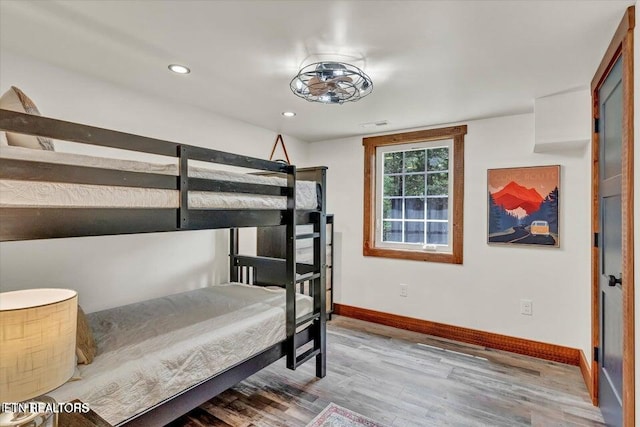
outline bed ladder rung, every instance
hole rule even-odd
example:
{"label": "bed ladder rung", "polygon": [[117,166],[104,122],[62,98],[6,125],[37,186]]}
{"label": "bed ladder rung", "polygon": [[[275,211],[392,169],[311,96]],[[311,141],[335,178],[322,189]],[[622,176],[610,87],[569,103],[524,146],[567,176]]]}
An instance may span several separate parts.
{"label": "bed ladder rung", "polygon": [[298,366],[304,363],[314,357],[320,354],[320,349],[313,349],[313,348],[306,351],[300,355],[296,357],[295,363],[297,367]]}
{"label": "bed ladder rung", "polygon": [[316,279],[320,277],[322,275],[319,273],[314,273],[316,274],[309,275],[305,275],[296,279],[296,283],[306,282],[307,281]]}
{"label": "bed ladder rung", "polygon": [[313,232],[315,233],[303,234],[297,235],[296,238],[298,240],[302,240],[314,238],[318,238],[320,237],[320,233],[318,232]]}
{"label": "bed ladder rung", "polygon": [[315,320],[320,318],[320,313],[311,313],[309,314],[304,316],[296,320],[296,327],[306,324],[307,322]]}

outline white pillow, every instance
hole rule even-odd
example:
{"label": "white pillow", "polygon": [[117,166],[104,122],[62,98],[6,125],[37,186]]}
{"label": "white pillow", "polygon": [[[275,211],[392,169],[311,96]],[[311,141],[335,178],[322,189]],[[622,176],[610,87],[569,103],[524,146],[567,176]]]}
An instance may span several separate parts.
{"label": "white pillow", "polygon": [[[13,111],[36,115],[40,115],[39,111],[32,100],[17,87],[13,86],[0,97],[0,108]],[[7,132],[6,137],[8,145],[43,150],[54,151],[53,143],[50,138],[14,133]]]}

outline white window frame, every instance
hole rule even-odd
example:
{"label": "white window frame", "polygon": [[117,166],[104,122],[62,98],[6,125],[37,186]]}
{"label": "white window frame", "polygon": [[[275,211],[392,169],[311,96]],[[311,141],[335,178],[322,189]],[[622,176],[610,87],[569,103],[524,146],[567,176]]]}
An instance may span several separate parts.
{"label": "white window frame", "polygon": [[[444,139],[433,141],[425,141],[395,145],[376,146],[375,185],[375,247],[393,249],[444,253],[451,254],[453,250],[453,211],[454,189],[454,175],[453,171],[454,161],[454,139]],[[449,153],[448,164],[448,192],[447,196],[448,202],[448,215],[447,219],[448,241],[447,245],[424,243],[408,243],[386,242],[382,240],[382,235],[384,188],[383,184],[384,174],[384,158],[386,153],[433,149],[436,148],[447,148]],[[425,205],[425,218],[421,220],[411,220],[407,221],[404,217],[405,204],[404,189],[405,184],[403,178],[403,193],[402,202],[403,218],[398,220],[404,222],[421,222],[425,224],[425,239],[427,235],[427,222],[445,222],[445,220],[426,220],[427,210]],[[424,199],[430,198],[426,195],[426,181]],[[424,171],[425,179],[429,172]],[[428,160],[425,156],[425,165]]]}

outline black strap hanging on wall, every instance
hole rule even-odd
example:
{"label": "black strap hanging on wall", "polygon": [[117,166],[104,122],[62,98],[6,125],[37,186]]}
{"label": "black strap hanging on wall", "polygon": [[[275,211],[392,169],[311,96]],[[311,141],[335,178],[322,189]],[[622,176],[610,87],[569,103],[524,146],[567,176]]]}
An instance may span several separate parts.
{"label": "black strap hanging on wall", "polygon": [[[269,160],[273,160],[273,157],[278,144],[279,143],[280,143],[283,149],[285,156],[286,160],[286,164],[290,165],[291,164],[287,151],[284,141],[281,134],[278,134],[274,143]],[[285,162],[285,160],[277,159],[275,161]]]}

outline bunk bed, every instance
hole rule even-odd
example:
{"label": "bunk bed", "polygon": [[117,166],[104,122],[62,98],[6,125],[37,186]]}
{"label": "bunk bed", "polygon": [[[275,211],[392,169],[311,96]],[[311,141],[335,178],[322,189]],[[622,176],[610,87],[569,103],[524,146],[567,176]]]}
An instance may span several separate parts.
{"label": "bunk bed", "polygon": [[[140,341],[149,341],[165,355],[174,351],[185,358],[183,345],[190,339],[199,339],[199,331],[217,336],[223,334],[222,342],[211,337],[204,348],[198,348],[207,377],[176,380],[170,396],[160,395],[145,408],[129,408],[124,419],[114,419],[118,425],[143,426],[164,425],[284,356],[288,368],[293,369],[310,360],[315,360],[315,375],[320,378],[326,375],[326,303],[325,299],[326,237],[326,167],[310,168],[299,171],[291,165],[48,118],[0,109],[0,130],[78,143],[128,150],[173,158],[174,163],[162,165],[133,161],[118,161],[4,146],[0,152],[0,241],[8,241],[209,229],[230,229],[230,284],[202,289],[94,314],[91,320],[98,337],[111,337],[97,347],[104,352],[115,351],[115,359],[102,362],[108,369],[133,361],[122,354],[124,348],[146,354],[147,348],[136,348]],[[243,256],[238,251],[238,227],[284,227],[286,236],[285,258]],[[206,355],[221,346],[258,341],[263,332],[255,326],[267,323],[276,325],[268,334],[271,338],[256,346],[242,349],[217,367]],[[180,336],[158,338],[143,325],[154,324],[165,332],[177,326],[163,325],[162,307],[172,307]],[[304,263],[296,262],[296,243],[298,239],[313,239],[313,259]],[[235,174],[198,166],[204,163],[251,169],[259,174]],[[68,384],[53,393],[66,399],[73,388],[81,391],[90,381],[78,385]],[[251,324],[238,337],[228,325],[241,322]],[[105,325],[133,333],[114,339]],[[309,224],[312,228],[305,235],[296,235],[297,224]],[[104,371],[86,369],[87,378],[104,376]],[[259,173],[275,174],[281,177],[263,176]],[[182,339],[172,350],[170,344]],[[157,362],[165,367],[172,362]],[[221,308],[213,308],[222,299]]]}

